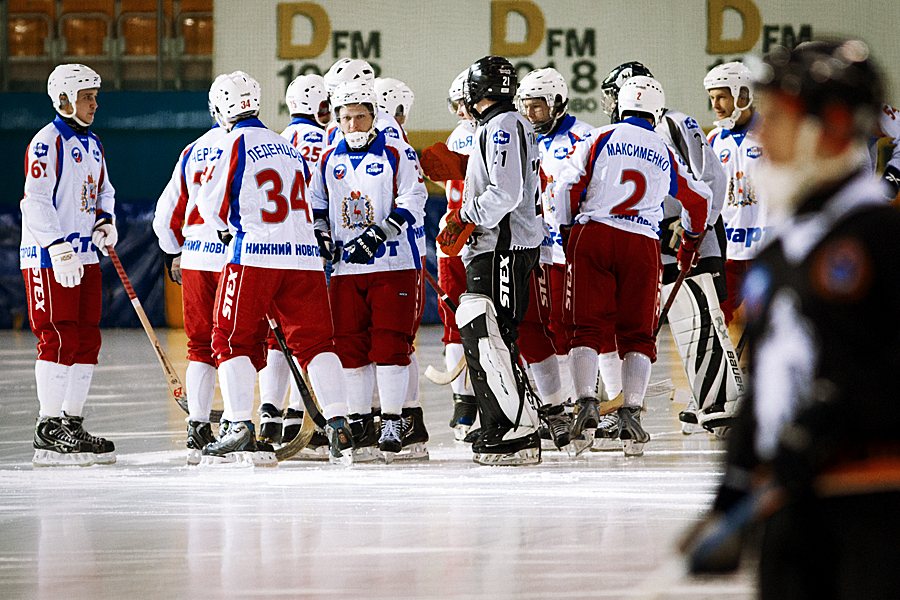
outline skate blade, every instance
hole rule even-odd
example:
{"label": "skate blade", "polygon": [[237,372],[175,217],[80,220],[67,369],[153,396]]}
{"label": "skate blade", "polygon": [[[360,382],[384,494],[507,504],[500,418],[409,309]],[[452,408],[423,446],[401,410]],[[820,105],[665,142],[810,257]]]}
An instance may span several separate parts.
{"label": "skate blade", "polygon": [[396,453],[387,451],[381,451],[381,460],[386,464],[391,464],[395,457]]}
{"label": "skate blade", "polygon": [[94,453],[94,464],[103,465],[110,465],[116,463],[116,458],[115,451],[104,453]]}
{"label": "skate blade", "polygon": [[254,466],[265,467],[272,467],[277,465],[278,461],[274,452],[262,451],[258,451],[253,453],[245,453],[252,455],[250,460]]}
{"label": "skate blade", "polygon": [[420,460],[430,460],[429,453],[424,442],[411,444],[398,453],[394,457],[395,460],[403,460],[407,461]]}
{"label": "skate blade", "polygon": [[601,437],[595,437],[594,442],[591,447],[591,452],[619,451],[622,447],[621,441],[617,437],[613,438]]}
{"label": "skate blade", "polygon": [[570,458],[574,459],[580,456],[586,451],[592,447],[595,437],[595,429],[585,429],[579,438],[574,438],[564,449]]}
{"label": "skate blade", "polygon": [[355,448],[352,452],[352,460],[353,464],[374,462],[381,457],[381,452],[375,447],[364,447],[362,448]]}
{"label": "skate blade", "polygon": [[706,429],[702,426],[698,424],[682,422],[681,427],[683,435],[690,435],[698,433],[705,433]]}
{"label": "skate blade", "polygon": [[202,459],[202,449],[188,449],[188,452],[186,461],[187,465],[191,466],[195,466],[200,464]]}
{"label": "skate blade", "polygon": [[646,442],[636,442],[630,439],[622,440],[624,452],[625,456],[631,456],[638,457],[643,455],[643,450]]}
{"label": "skate blade", "polygon": [[543,451],[554,451],[558,449],[556,445],[552,439],[549,440],[541,438],[541,447]]}
{"label": "skate blade", "polygon": [[35,450],[32,462],[35,467],[74,466],[90,466],[94,464],[94,454],[86,452],[72,453],[60,453],[50,450]]}
{"label": "skate blade", "polygon": [[541,453],[539,448],[529,448],[508,454],[474,454],[473,459],[475,463],[487,466],[516,466],[535,465],[541,463]]}
{"label": "skate blade", "polygon": [[454,432],[455,440],[461,442],[463,441],[470,430],[472,426],[470,425],[466,425],[458,424],[453,428]]}
{"label": "skate blade", "polygon": [[327,461],[329,457],[329,451],[327,446],[321,446],[316,448],[312,448],[307,446],[288,460],[309,461]]}
{"label": "skate blade", "polygon": [[352,449],[346,449],[341,452],[341,457],[334,457],[329,451],[328,459],[330,464],[345,466],[351,466],[353,463],[353,454]]}
{"label": "skate blade", "polygon": [[718,440],[727,440],[730,433],[731,427],[729,426],[721,426],[719,427],[713,427],[712,432]]}

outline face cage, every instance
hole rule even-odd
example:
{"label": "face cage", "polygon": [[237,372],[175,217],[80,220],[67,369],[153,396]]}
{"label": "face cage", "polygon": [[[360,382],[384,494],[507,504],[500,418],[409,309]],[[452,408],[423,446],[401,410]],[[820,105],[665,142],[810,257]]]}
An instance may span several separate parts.
{"label": "face cage", "polygon": [[456,115],[460,105],[461,105],[462,99],[456,100],[449,98],[447,100],[448,110],[452,113],[450,114]]}
{"label": "face cage", "polygon": [[604,113],[609,117],[611,117],[615,111],[617,102],[618,89],[611,87],[602,89],[601,106]]}

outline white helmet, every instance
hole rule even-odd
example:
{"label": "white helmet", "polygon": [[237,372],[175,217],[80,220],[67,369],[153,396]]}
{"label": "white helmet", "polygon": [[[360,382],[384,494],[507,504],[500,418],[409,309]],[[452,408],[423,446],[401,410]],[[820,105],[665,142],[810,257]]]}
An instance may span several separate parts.
{"label": "white helmet", "polygon": [[229,123],[236,121],[241,116],[259,114],[261,90],[257,81],[242,71],[236,71],[230,74],[223,74],[218,76],[211,87],[209,95],[210,101],[215,108],[216,112],[215,118],[220,125],[224,127]]}
{"label": "white helmet", "polygon": [[[60,115],[66,118],[71,118],[83,126],[89,126],[75,116],[75,104],[80,90],[100,88],[101,80],[100,75],[87,66],[79,64],[65,64],[57,66],[48,77],[48,93],[55,109]],[[62,98],[65,94],[66,103],[71,107],[71,114],[64,113]]]}
{"label": "white helmet", "polygon": [[526,111],[523,101],[527,99],[544,99],[550,111],[550,116],[548,120],[542,123],[534,124],[535,131],[539,134],[545,134],[552,130],[560,118],[566,114],[568,94],[568,87],[562,75],[554,69],[549,67],[532,71],[525,76],[519,84],[515,100],[516,106],[520,113],[525,115]]}
{"label": "white helmet", "polygon": [[460,102],[462,101],[464,93],[464,88],[468,75],[468,67],[458,75],[454,80],[449,89],[448,96],[448,108],[452,114],[456,114]]}
{"label": "white helmet", "polygon": [[[730,62],[715,67],[704,77],[704,86],[706,90],[721,88],[728,88],[734,99],[734,110],[731,116],[713,123],[724,129],[733,129],[742,111],[748,108],[753,103],[753,91],[752,87],[753,81],[751,71],[742,62]],[[746,100],[745,104],[739,107],[740,100]]]}
{"label": "white helmet", "polygon": [[624,82],[618,93],[618,109],[620,116],[629,111],[648,113],[654,117],[654,124],[659,123],[665,112],[665,96],[661,85],[654,78],[645,76],[634,76]]}
{"label": "white helmet", "polygon": [[411,90],[402,82],[393,78],[375,78],[374,89],[379,109],[383,110],[392,116],[408,116],[414,97]]}
{"label": "white helmet", "polygon": [[319,119],[318,115],[324,113],[327,117],[330,113],[328,106],[328,95],[325,88],[324,78],[318,74],[299,75],[290,83],[286,91],[285,100],[291,114],[313,115],[320,125],[326,124]]}
{"label": "white helmet", "polygon": [[376,96],[372,86],[361,80],[351,80],[340,84],[334,90],[331,96],[331,102],[336,120],[340,127],[340,107],[359,104],[367,105],[373,116],[372,124],[369,130],[365,132],[359,132],[343,133],[344,138],[351,150],[363,149],[378,134],[375,126],[376,118]]}
{"label": "white helmet", "polygon": [[354,80],[362,80],[371,86],[374,82],[375,76],[373,68],[367,61],[360,59],[343,58],[334,63],[324,76],[324,83],[329,96],[334,93],[335,88],[342,83]]}

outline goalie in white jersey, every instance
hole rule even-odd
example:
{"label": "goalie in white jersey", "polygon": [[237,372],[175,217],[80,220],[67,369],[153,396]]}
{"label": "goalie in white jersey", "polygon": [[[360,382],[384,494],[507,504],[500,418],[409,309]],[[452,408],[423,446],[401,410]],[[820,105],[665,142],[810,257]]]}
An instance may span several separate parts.
{"label": "goalie in white jersey", "polygon": [[258,449],[251,420],[257,370],[263,365],[253,363],[252,358],[266,337],[260,326],[267,315],[277,320],[283,329],[287,344],[299,366],[307,371],[326,420],[332,459],[346,458],[353,445],[346,421],[345,384],[338,357],[334,352],[332,317],[311,210],[306,201],[308,166],[293,146],[258,120],[260,90],[257,82],[241,71],[219,77],[213,100],[217,116],[229,131],[216,146],[216,156],[210,163],[196,203],[202,217],[216,229],[221,240],[228,245],[226,263],[217,292],[212,343],[225,403],[223,418],[231,423],[223,436],[203,449],[204,460],[215,463],[251,459],[256,463],[270,464],[274,459],[268,448]]}
{"label": "goalie in white jersey", "polygon": [[35,465],[115,463],[114,442],[88,434],[83,427],[83,410],[101,344],[100,322],[102,303],[102,279],[96,249],[107,255],[107,246],[115,246],[118,236],[114,221],[114,189],[109,182],[102,145],[88,127],[93,123],[101,77],[85,65],[70,64],[57,66],[48,78],[48,92],[58,116],[35,135],[27,148],[24,196],[21,202],[22,228],[20,263],[27,291],[29,322],[38,340],[35,369],[39,414],[33,440]]}
{"label": "goalie in white jersey", "polygon": [[[335,344],[346,374],[354,443],[358,449],[355,460],[372,460],[374,447],[391,457],[411,441],[405,437],[413,423],[403,409],[409,390],[412,346],[421,313],[423,290],[421,273],[424,250],[424,206],[427,194],[414,150],[403,141],[386,135],[375,126],[375,94],[367,84],[351,81],[338,86],[332,94],[332,104],[344,136],[325,153],[310,181],[310,198],[316,219],[316,230],[323,239],[323,254],[334,248],[334,271],[328,287],[335,316]],[[371,404],[376,374],[381,407],[381,436],[376,433]]]}

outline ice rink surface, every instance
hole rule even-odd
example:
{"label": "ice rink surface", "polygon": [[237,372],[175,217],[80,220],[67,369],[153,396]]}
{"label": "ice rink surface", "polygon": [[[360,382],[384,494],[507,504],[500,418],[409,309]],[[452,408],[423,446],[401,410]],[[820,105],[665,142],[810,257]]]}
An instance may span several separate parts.
{"label": "ice rink surface", "polygon": [[[393,600],[444,598],[479,600],[548,598],[709,599],[745,600],[754,597],[753,574],[748,567],[733,577],[700,580],[683,577],[673,544],[709,505],[720,474],[725,445],[708,434],[682,435],[676,415],[683,406],[665,396],[645,399],[644,425],[652,437],[642,458],[625,458],[621,451],[589,452],[574,461],[561,452],[544,452],[542,465],[530,467],[485,467],[473,464],[469,447],[455,441],[447,423],[452,412],[451,392],[422,378],[420,385],[429,439],[429,462],[346,467],[288,460],[273,468],[185,466],[185,415],[169,397],[161,369],[143,330],[106,330],[85,413],[86,430],[115,441],[118,459],[114,466],[32,468],[31,438],[37,411],[34,377],[35,337],[28,332],[0,331],[0,408],[0,599],[43,599],[367,598]],[[651,382],[671,377],[678,389],[675,400],[686,401],[687,383],[665,327]],[[421,329],[417,349],[422,372],[429,363],[443,370],[439,326]],[[166,352],[184,376],[186,339],[181,331],[157,331]]]}

